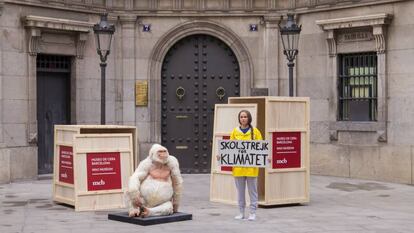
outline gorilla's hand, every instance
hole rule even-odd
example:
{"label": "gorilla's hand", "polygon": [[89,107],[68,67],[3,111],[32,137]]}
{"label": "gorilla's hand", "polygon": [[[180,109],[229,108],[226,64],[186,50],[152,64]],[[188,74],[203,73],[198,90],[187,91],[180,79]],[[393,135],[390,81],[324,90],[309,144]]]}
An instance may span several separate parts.
{"label": "gorilla's hand", "polygon": [[138,196],[137,196],[132,199],[134,200],[132,200],[135,206],[140,207],[142,206],[143,202],[142,198]]}

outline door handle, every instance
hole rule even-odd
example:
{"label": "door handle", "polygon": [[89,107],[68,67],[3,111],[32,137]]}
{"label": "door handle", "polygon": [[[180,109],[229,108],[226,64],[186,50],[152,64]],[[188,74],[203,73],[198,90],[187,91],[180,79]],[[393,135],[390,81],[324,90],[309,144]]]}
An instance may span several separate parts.
{"label": "door handle", "polygon": [[185,95],[185,89],[181,86],[179,86],[176,90],[176,95],[179,100],[182,100]]}
{"label": "door handle", "polygon": [[52,112],[51,111],[47,111],[46,114],[45,119],[50,122],[52,119]]}
{"label": "door handle", "polygon": [[220,88],[219,86],[216,90],[216,94],[219,99],[222,100],[226,94],[226,92],[224,88],[220,86]]}

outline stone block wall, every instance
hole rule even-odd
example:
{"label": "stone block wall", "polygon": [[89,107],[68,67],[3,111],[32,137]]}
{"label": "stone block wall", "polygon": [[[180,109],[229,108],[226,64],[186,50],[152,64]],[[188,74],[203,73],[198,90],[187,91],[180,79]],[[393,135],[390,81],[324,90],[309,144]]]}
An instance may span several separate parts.
{"label": "stone block wall", "polygon": [[[413,184],[413,176],[414,118],[412,118],[414,101],[412,97],[413,90],[412,79],[413,69],[411,64],[414,58],[414,44],[412,40],[414,36],[410,28],[414,26],[414,20],[407,13],[413,10],[414,6],[412,2],[407,1],[398,3],[375,6],[344,9],[335,11],[305,14],[300,16],[303,27],[301,36],[297,75],[298,96],[311,96],[311,172],[315,174],[330,175]],[[335,85],[334,80],[338,78],[332,74],[331,63],[328,53],[328,45],[325,39],[327,35],[313,23],[318,20],[349,17],[363,15],[372,15],[378,13],[384,13],[392,15],[392,20],[386,29],[386,78],[385,87],[386,97],[385,115],[386,119],[386,141],[379,141],[377,130],[366,130],[356,127],[338,130],[337,135],[332,138],[331,127],[336,121]]]}
{"label": "stone block wall", "polygon": [[[187,35],[208,32],[214,35],[223,35],[223,39],[238,55],[243,77],[241,84],[242,95],[249,96],[251,88],[267,88],[269,95],[288,95],[287,61],[283,53],[277,25],[287,9],[294,10],[302,27],[298,55],[295,67],[294,83],[296,95],[311,97],[311,173],[378,180],[413,184],[414,164],[414,98],[413,71],[414,27],[414,3],[410,1],[395,0],[325,1],[278,1],[274,0],[246,1],[207,0],[203,1],[115,1],[50,1],[46,7],[43,0],[17,1],[0,2],[0,182],[37,177],[37,147],[33,138],[37,132],[35,119],[36,113],[35,72],[28,48],[29,33],[22,22],[22,17],[32,15],[93,23],[99,22],[99,12],[108,8],[110,20],[117,26],[106,70],[106,112],[107,124],[135,125],[138,129],[139,152],[141,159],[145,158],[151,144],[160,141],[160,77],[156,76],[162,63],[163,56],[177,39],[172,31],[180,33],[180,29],[191,28]],[[327,34],[315,21],[378,14],[382,13],[392,15],[391,23],[386,26],[385,77],[383,85],[385,104],[381,110],[384,114],[384,129],[373,124],[359,128],[358,124],[346,124],[338,129],[337,114],[335,59],[330,56],[327,41]],[[55,53],[72,56],[71,120],[73,124],[100,124],[100,73],[99,62],[92,33],[85,33],[84,50],[82,56],[77,55],[75,33],[50,30],[45,32],[42,43],[66,41],[72,46],[40,46],[39,53]],[[140,107],[135,106],[135,83],[139,79],[148,81],[149,99],[148,106]],[[360,43],[341,47],[342,51],[375,50],[375,44]],[[260,29],[256,32],[249,31],[249,24],[257,24]],[[143,32],[142,24],[151,24],[151,32]],[[162,47],[166,51],[158,51]]]}

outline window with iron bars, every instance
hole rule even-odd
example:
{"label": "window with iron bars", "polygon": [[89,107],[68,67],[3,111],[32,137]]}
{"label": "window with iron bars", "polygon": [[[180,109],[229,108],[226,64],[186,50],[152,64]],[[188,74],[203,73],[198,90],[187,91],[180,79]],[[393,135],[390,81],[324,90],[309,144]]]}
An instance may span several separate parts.
{"label": "window with iron bars", "polygon": [[377,86],[377,56],[375,52],[370,52],[368,53],[344,54],[340,54],[338,58],[339,59],[338,92],[338,120],[343,121],[377,121],[377,101],[378,97]]}
{"label": "window with iron bars", "polygon": [[37,56],[37,71],[56,72],[70,72],[71,59],[72,58],[68,56],[52,55],[40,54],[38,55]]}

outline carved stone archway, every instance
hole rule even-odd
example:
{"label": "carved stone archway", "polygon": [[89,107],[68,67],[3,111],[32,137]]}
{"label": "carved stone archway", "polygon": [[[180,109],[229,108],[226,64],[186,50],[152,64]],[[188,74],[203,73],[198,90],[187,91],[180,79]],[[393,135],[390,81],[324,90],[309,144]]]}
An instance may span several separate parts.
{"label": "carved stone archway", "polygon": [[161,138],[161,95],[160,91],[161,85],[161,68],[163,60],[168,50],[179,40],[190,35],[199,34],[206,34],[216,37],[226,43],[235,54],[239,63],[240,71],[240,92],[241,96],[246,96],[250,95],[250,90],[252,86],[253,78],[253,69],[252,60],[246,45],[242,41],[232,30],[214,22],[194,20],[178,25],[165,34],[156,44],[151,54],[151,59],[149,62],[149,75],[150,83],[149,87],[151,99],[150,99],[149,103],[151,119],[151,141],[156,142],[160,142]]}

